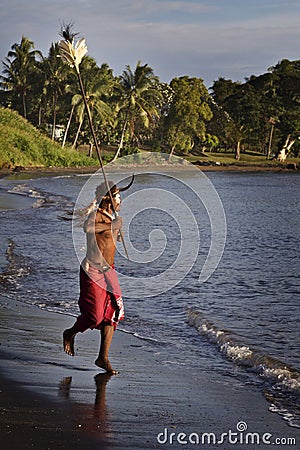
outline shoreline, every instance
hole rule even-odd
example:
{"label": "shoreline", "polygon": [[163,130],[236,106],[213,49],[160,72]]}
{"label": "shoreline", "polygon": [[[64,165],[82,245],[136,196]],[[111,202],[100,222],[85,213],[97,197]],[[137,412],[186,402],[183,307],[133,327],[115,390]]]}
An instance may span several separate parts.
{"label": "shoreline", "polygon": [[[94,363],[99,343],[99,335],[94,329],[76,337],[76,357],[70,357],[62,351],[62,331],[73,323],[74,317],[47,311],[6,297],[0,297],[1,324],[0,329],[1,348],[0,355],[0,408],[2,420],[0,426],[0,437],[9,449],[18,450],[35,447],[41,450],[64,448],[87,449],[92,448],[141,450],[151,448],[183,448],[176,440],[180,433],[191,434],[213,433],[218,437],[229,430],[236,431],[237,423],[246,423],[249,432],[254,432],[259,434],[270,433],[275,437],[300,439],[299,430],[288,426],[278,415],[269,411],[270,405],[257,388],[242,383],[233,386],[216,382],[201,370],[190,372],[179,360],[178,365],[159,364],[155,354],[160,351],[156,344],[146,342],[130,334],[117,330],[111,348],[111,362],[121,373],[113,377],[99,371]],[[226,445],[226,449],[244,450],[244,445]],[[210,444],[200,448],[213,448]]]}
{"label": "shoreline", "polygon": [[[95,166],[71,167],[24,167],[12,169],[0,169],[0,178],[13,177],[22,179],[30,177],[67,175],[78,174],[86,174],[93,173],[101,169],[99,165],[93,165]],[[273,166],[265,164],[258,164],[256,165],[244,163],[238,164],[228,164],[220,165],[203,163],[205,164],[189,163],[193,166],[204,172],[208,171],[225,172],[274,172],[295,173],[299,172],[299,168],[297,168],[292,164],[279,165]],[[136,168],[145,169],[157,168],[161,167],[165,170],[184,170],[185,166],[184,164],[172,164],[142,165],[129,164],[127,165],[115,165],[115,166],[108,164],[107,167],[110,170],[131,170]]]}

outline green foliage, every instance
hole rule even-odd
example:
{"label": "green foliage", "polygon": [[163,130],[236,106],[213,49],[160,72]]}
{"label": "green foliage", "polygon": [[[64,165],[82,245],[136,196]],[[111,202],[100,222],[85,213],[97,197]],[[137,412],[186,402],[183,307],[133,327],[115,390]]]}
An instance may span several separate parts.
{"label": "green foliage", "polygon": [[[214,82],[210,96],[202,79],[185,76],[173,79],[170,84],[160,82],[151,67],[139,61],[133,70],[128,64],[120,76],[115,76],[107,64],[98,65],[91,56],[85,56],[79,66],[96,134],[101,144],[118,146],[115,156],[128,153],[128,148],[136,147],[166,151],[166,148],[185,154],[192,152],[196,154],[207,149],[236,149],[236,155],[248,151],[258,151],[268,157],[284,148],[296,155],[300,152],[300,60],[292,61],[285,59],[269,69],[267,73],[257,76],[252,75],[242,83],[220,78]],[[92,138],[75,71],[59,58],[57,44],[51,44],[47,58],[36,50],[32,41],[23,35],[20,43],[13,44],[2,64],[2,72],[0,76],[0,104],[18,112],[40,130],[53,129],[52,142],[56,139],[55,132],[58,126],[65,129],[63,145],[90,145]],[[33,144],[34,140],[28,129],[27,121],[3,130],[7,116],[1,118],[1,145],[0,164],[13,164],[14,159],[29,164],[76,164],[79,156],[65,147],[62,151],[57,145],[51,151],[49,139],[42,149]],[[17,119],[11,117],[12,123]]]}
{"label": "green foliage", "polygon": [[221,122],[223,126],[219,129],[223,146],[229,147],[239,142],[243,143],[244,148],[249,147],[258,149],[267,154],[271,150],[277,154],[288,140],[296,142],[300,135],[300,61],[281,60],[275,67],[271,67],[268,73],[258,76],[252,76],[243,83],[234,82],[220,78],[213,84],[213,97],[216,103],[228,116],[229,120]]}
{"label": "green foliage", "polygon": [[70,148],[66,148],[62,149],[61,146],[53,142],[41,133],[28,122],[14,111],[0,107],[0,167],[14,167],[18,165],[27,166],[48,166],[69,167],[76,166],[91,165],[91,159]]}
{"label": "green foliage", "polygon": [[170,85],[174,93],[169,112],[165,118],[164,123],[164,132],[167,142],[172,148],[186,152],[190,151],[195,144],[196,140],[205,142],[206,124],[212,117],[212,112],[209,106],[208,101],[209,95],[202,79],[192,78],[185,76],[184,77],[176,78],[172,80]]}
{"label": "green foliage", "polygon": [[217,136],[207,133],[206,136],[204,143],[204,145],[208,147],[211,150],[215,148],[219,145],[219,140]]}

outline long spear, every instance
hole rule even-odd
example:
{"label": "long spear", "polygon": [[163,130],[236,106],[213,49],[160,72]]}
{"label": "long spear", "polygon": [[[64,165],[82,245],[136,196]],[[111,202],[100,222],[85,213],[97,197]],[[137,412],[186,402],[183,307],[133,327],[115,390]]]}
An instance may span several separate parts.
{"label": "long spear", "polygon": [[[75,69],[77,76],[88,119],[89,124],[100,166],[110,198],[113,211],[116,217],[118,215],[113,204],[113,198],[105,171],[100,149],[93,124],[91,114],[81,76],[79,66],[84,56],[87,54],[88,51],[84,37],[75,42],[76,33],[72,33],[71,25],[66,25],[61,34],[64,39],[59,42],[58,44],[60,55],[64,62],[65,62]],[[129,259],[129,257],[125,243],[122,230],[120,230],[120,235],[127,259]]]}

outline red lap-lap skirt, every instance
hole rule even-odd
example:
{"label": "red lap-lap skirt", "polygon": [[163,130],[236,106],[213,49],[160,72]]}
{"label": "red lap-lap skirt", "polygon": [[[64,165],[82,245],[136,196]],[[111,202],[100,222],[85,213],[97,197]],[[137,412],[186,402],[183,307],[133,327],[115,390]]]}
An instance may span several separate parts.
{"label": "red lap-lap skirt", "polygon": [[77,329],[82,332],[90,328],[101,329],[103,323],[113,325],[115,329],[120,320],[124,319],[124,310],[121,291],[118,280],[117,274],[114,268],[104,273],[99,272],[96,268],[90,266],[88,273],[80,266],[80,289],[79,306],[81,314],[77,319],[76,324]]}

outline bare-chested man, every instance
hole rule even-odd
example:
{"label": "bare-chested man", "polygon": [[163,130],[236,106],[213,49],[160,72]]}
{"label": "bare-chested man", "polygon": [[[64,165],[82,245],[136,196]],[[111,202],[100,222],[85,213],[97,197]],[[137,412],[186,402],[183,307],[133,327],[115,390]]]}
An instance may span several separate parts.
{"label": "bare-chested man", "polygon": [[[114,259],[116,248],[116,244],[122,225],[122,219],[114,216],[114,211],[119,211],[121,206],[120,189],[109,181],[111,196],[107,192],[107,188],[104,182],[96,188],[96,201],[99,206],[96,211],[92,211],[88,216],[84,224],[84,230],[86,234],[87,246],[86,258],[82,261],[80,269],[80,291],[79,306],[81,314],[77,319],[73,327],[64,331],[63,336],[64,351],[70,356],[74,356],[74,342],[77,332],[83,332],[88,329],[99,329],[101,333],[101,342],[99,354],[95,362],[97,366],[112,374],[119,373],[111,367],[108,357],[109,351],[115,329],[120,320],[124,319],[124,312],[121,291],[118,281],[117,274],[114,268]],[[122,190],[127,189],[132,183]]]}

